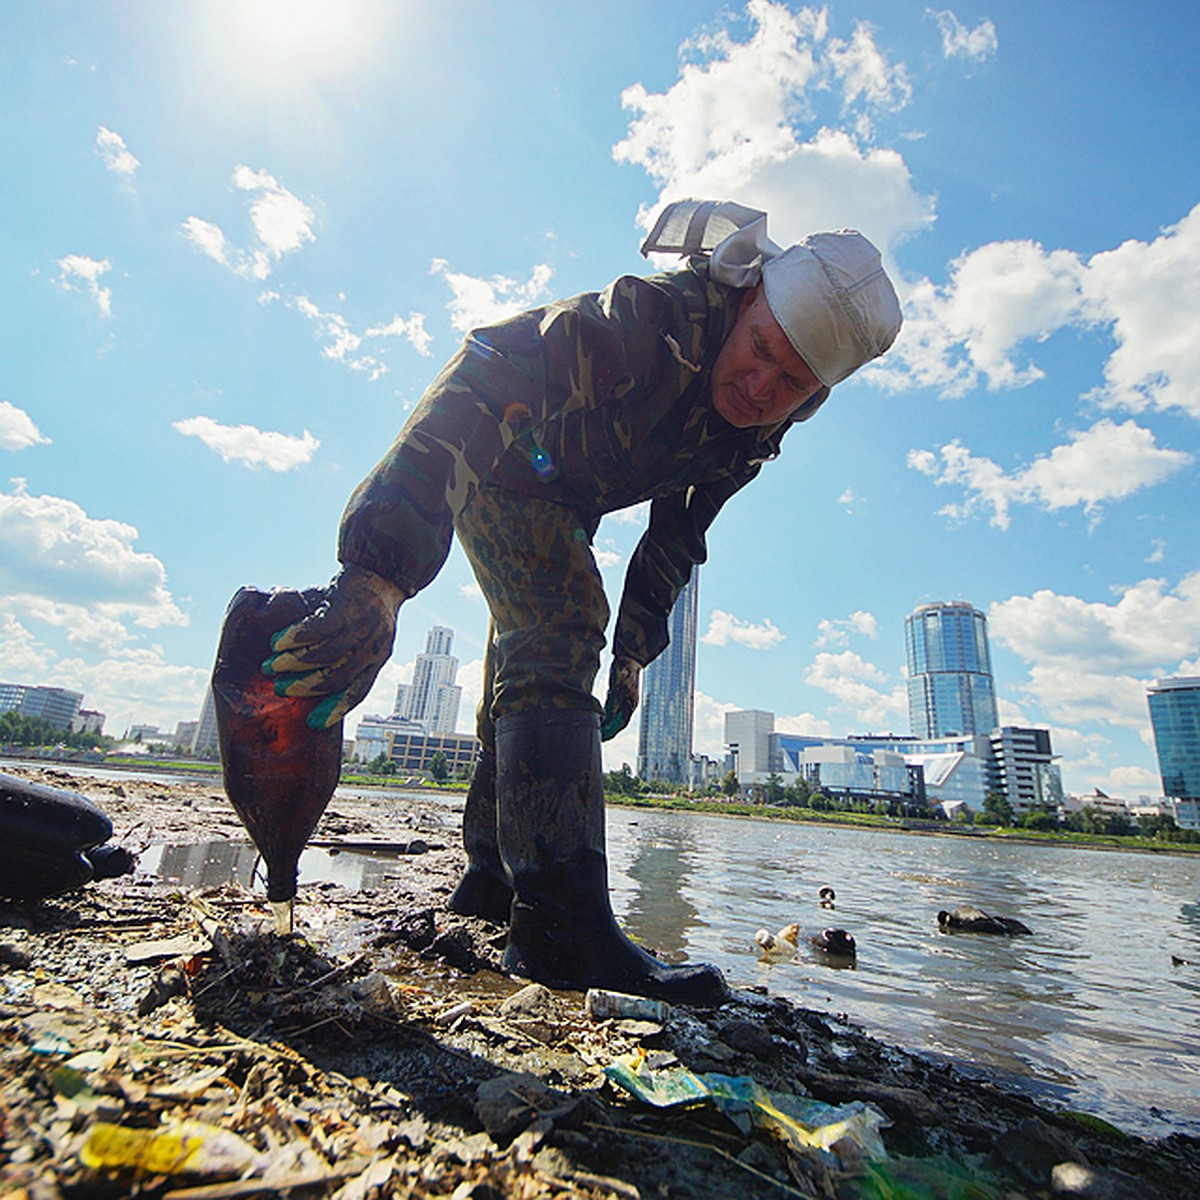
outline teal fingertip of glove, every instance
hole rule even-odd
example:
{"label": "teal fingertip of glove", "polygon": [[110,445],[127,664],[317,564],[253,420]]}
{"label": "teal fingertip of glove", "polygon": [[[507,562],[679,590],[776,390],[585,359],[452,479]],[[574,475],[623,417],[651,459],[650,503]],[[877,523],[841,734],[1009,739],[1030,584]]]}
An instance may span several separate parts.
{"label": "teal fingertip of glove", "polygon": [[311,728],[319,730],[327,729],[340,721],[344,713],[342,708],[346,692],[343,690],[326,697],[315,706],[307,718],[306,723]]}
{"label": "teal fingertip of glove", "polygon": [[308,677],[305,673],[292,673],[290,674],[281,674],[274,677],[274,691],[277,696],[288,697],[292,695],[291,689],[300,681]]}

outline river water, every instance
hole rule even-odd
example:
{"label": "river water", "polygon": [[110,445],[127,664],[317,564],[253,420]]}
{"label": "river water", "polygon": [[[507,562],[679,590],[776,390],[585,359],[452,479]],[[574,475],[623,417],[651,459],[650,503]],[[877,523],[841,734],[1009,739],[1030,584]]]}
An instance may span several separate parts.
{"label": "river water", "polygon": [[[1172,965],[1172,955],[1200,963],[1200,858],[1008,843],[965,837],[924,836],[686,813],[609,809],[609,838],[613,907],[631,933],[675,957],[716,962],[735,985],[762,985],[812,1008],[841,1014],[887,1041],[1010,1080],[1044,1099],[1104,1117],[1122,1128],[1157,1137],[1175,1130],[1200,1136],[1200,966]],[[859,945],[854,968],[836,968],[811,950],[765,962],[753,940],[757,928],[775,929],[794,921],[813,932],[831,924],[849,929]],[[1034,931],[1028,938],[939,933],[935,913],[968,903],[997,914],[1019,917]],[[817,890],[823,883],[835,887],[838,905],[833,913],[817,907]]]}
{"label": "river water", "polygon": [[[1177,1131],[1200,1137],[1200,966],[1172,965],[1172,956],[1200,964],[1200,857],[1020,844],[964,837],[926,836],[680,812],[609,808],[608,817],[612,907],[628,931],[672,960],[714,961],[735,986],[762,986],[812,1009],[842,1015],[883,1040],[1009,1082],[1056,1104],[1100,1116],[1129,1131],[1157,1137]],[[854,967],[840,967],[805,949],[764,961],[753,934],[793,922],[812,932],[834,924],[851,931],[859,948]],[[404,860],[308,850],[301,861],[302,883],[330,877],[351,887],[403,882]],[[963,904],[1023,920],[1034,934],[1010,939],[938,932],[936,912]],[[226,845],[212,858],[215,871],[249,884],[255,855]],[[423,792],[421,802],[446,801],[446,839],[454,838],[462,796]],[[182,865],[197,849],[150,849],[142,866],[153,871],[173,853]],[[816,891],[825,883],[837,890],[836,911],[820,909]],[[220,882],[207,873],[188,882]]]}

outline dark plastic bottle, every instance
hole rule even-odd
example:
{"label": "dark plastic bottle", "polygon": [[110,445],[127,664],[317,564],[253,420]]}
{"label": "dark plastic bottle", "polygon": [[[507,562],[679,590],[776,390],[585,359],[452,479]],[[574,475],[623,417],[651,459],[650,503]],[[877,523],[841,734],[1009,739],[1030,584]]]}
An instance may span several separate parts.
{"label": "dark plastic bottle", "polygon": [[324,589],[262,591],[244,587],[234,596],[226,613],[212,681],[225,791],[262,856],[267,868],[268,898],[273,904],[281,933],[291,930],[291,904],[297,892],[299,858],[338,783],[342,746],[342,722],[327,730],[312,730],[305,722],[318,700],[277,697],[272,680],[260,668],[271,653],[271,636],[312,613],[325,598]]}
{"label": "dark plastic bottle", "polygon": [[84,852],[106,841],[112,835],[112,823],[102,811],[82,795],[0,773],[0,895],[13,899],[40,900],[63,894],[92,880],[94,867]]}

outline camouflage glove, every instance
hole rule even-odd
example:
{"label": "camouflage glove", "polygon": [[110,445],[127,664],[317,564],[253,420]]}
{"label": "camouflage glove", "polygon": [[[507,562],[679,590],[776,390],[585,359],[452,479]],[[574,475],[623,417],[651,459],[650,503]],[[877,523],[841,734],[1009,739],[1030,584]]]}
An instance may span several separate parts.
{"label": "camouflage glove", "polygon": [[262,671],[275,679],[275,694],[291,697],[322,697],[306,720],[312,729],[330,728],[366,696],[393,648],[397,610],[408,594],[392,582],[361,567],[347,565],[334,579],[322,604],[307,618],[276,633],[271,640],[272,655],[263,663]]}
{"label": "camouflage glove", "polygon": [[601,720],[601,741],[608,741],[626,728],[639,702],[639,682],[642,666],[630,658],[622,656],[614,656],[610,671],[608,689]]}

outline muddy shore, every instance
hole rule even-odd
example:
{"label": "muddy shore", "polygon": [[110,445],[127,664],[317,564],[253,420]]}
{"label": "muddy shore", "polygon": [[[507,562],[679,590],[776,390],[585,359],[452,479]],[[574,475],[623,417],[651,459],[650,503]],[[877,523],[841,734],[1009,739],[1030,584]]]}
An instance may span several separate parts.
{"label": "muddy shore", "polygon": [[[582,995],[529,987],[498,972],[503,930],[443,911],[463,862],[447,807],[405,797],[371,798],[337,795],[315,833],[319,841],[389,843],[397,859],[386,885],[353,892],[328,883],[302,888],[295,937],[277,938],[262,898],[232,886],[190,892],[172,880],[142,873],[95,884],[35,907],[0,902],[0,1163],[4,1194],[41,1198],[143,1195],[198,1199],[281,1194],[339,1197],[757,1197],[1193,1197],[1200,1177],[1200,1141],[1178,1136],[1151,1142],[1063,1112],[872,1040],[849,1024],[764,993],[743,991],[719,1010],[672,1011],[664,1021],[589,1018]],[[118,781],[55,769],[8,768],[8,773],[81,792],[107,812],[123,845],[189,844],[246,838],[218,783]],[[738,1095],[656,1108],[648,1093],[685,1085]],[[804,1130],[831,1125],[829,1150],[804,1145]]]}

